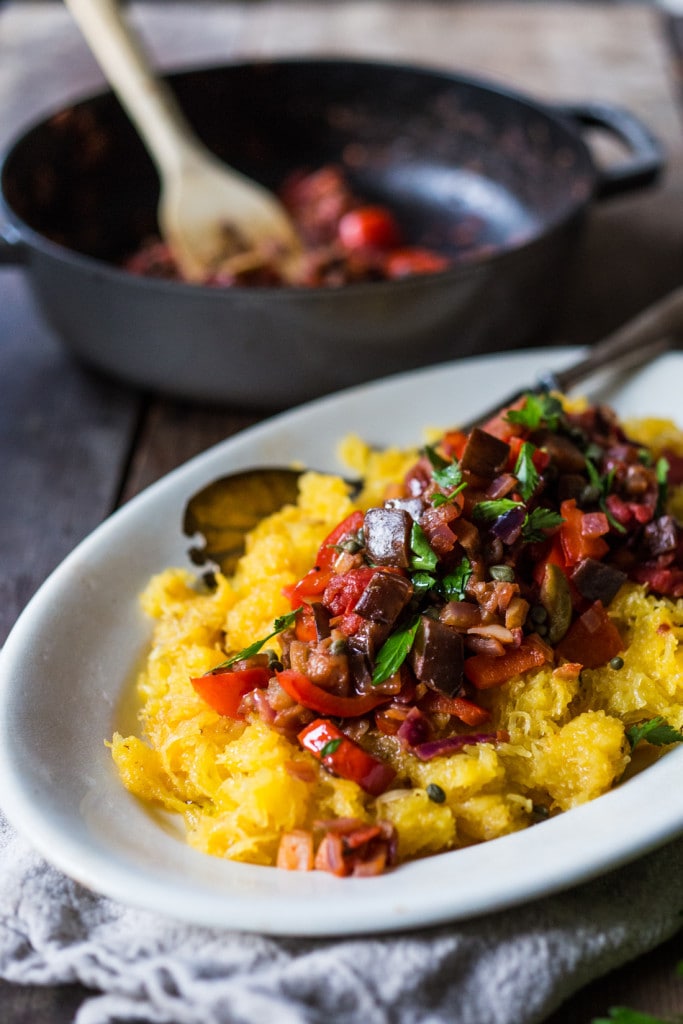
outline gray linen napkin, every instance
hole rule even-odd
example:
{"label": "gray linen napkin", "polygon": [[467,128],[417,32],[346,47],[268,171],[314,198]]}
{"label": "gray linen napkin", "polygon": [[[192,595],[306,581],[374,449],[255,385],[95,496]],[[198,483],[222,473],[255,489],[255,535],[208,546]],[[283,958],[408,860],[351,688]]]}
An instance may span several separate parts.
{"label": "gray linen napkin", "polygon": [[571,891],[501,913],[430,929],[387,935],[329,939],[287,939],[194,927],[123,906],[89,892],[48,865],[0,816],[0,976],[11,981],[41,985],[78,981],[103,993],[85,1001],[74,1024],[98,1024],[129,1019],[172,1024],[365,1024],[536,1024],[581,986],[666,940],[683,925],[683,839]]}

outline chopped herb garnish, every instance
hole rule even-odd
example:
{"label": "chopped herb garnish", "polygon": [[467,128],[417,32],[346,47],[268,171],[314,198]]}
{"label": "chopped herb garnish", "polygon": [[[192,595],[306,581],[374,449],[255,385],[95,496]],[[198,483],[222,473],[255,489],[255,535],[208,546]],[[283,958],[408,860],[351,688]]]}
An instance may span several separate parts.
{"label": "chopped herb garnish", "polygon": [[605,499],[609,494],[611,490],[614,477],[614,468],[603,476],[600,475],[597,468],[588,456],[586,456],[585,465],[592,487],[596,490],[595,498],[601,511],[604,513],[611,527],[616,531],[623,534],[626,533],[625,527],[616,520],[607,507]]}
{"label": "chopped herb garnish", "polygon": [[412,523],[410,542],[412,555],[411,556],[411,567],[415,570],[423,570],[430,571],[436,568],[438,561],[438,557],[430,545],[422,527],[416,522]]}
{"label": "chopped herb garnish", "polygon": [[397,672],[407,657],[413,645],[419,624],[420,619],[417,615],[409,624],[391,634],[382,646],[378,653],[372,678],[372,685],[377,686],[384,682]]}
{"label": "chopped herb garnish", "polygon": [[448,600],[456,600],[461,601],[465,599],[465,592],[473,571],[471,563],[467,557],[463,557],[458,567],[444,576],[441,582],[441,587],[444,597]]}
{"label": "chopped herb garnish", "polygon": [[656,515],[662,515],[666,505],[668,494],[668,474],[670,466],[666,458],[660,457],[657,461],[655,467],[656,476],[658,487],[658,497]]}
{"label": "chopped herb garnish", "polygon": [[506,513],[515,509],[524,507],[522,502],[518,502],[510,499],[496,499],[492,500],[486,500],[478,503],[473,507],[473,516],[488,522],[494,521]]}
{"label": "chopped herb garnish", "polygon": [[627,730],[626,735],[632,749],[640,742],[644,740],[653,745],[661,746],[679,742],[683,742],[683,734],[668,723],[661,715],[637,724]]}
{"label": "chopped herb garnish", "polygon": [[411,574],[411,580],[416,595],[420,596],[428,592],[432,589],[439,586],[439,580],[432,574],[427,572],[419,571]]}
{"label": "chopped herb garnish", "polygon": [[323,759],[335,753],[341,744],[343,738],[339,737],[328,741],[320,750],[320,758]]}
{"label": "chopped herb garnish", "polygon": [[249,658],[260,652],[260,651],[268,641],[294,624],[297,615],[301,610],[303,606],[301,606],[292,612],[281,616],[275,619],[273,625],[273,630],[266,636],[238,652],[219,664],[209,671],[206,675],[211,675],[220,669],[227,668],[241,660]]}
{"label": "chopped herb garnish", "polygon": [[435,495],[432,500],[433,507],[437,507],[451,500],[468,485],[462,478],[462,470],[458,461],[454,460],[450,462],[446,460],[431,446],[426,446],[425,451],[432,467],[432,478],[447,493]]}
{"label": "chopped herb garnish", "polygon": [[532,496],[537,487],[540,480],[540,476],[533,462],[533,456],[537,449],[534,445],[527,441],[521,446],[514,470],[514,475],[517,479],[518,483],[518,489],[523,498],[527,500]]}
{"label": "chopped herb garnish", "polygon": [[518,424],[533,430],[537,429],[544,424],[552,431],[556,431],[563,416],[563,407],[559,399],[543,391],[541,394],[527,393],[524,404],[520,409],[509,409],[506,415],[508,422]]}
{"label": "chopped herb garnish", "polygon": [[509,565],[503,564],[489,566],[489,572],[492,578],[499,581],[508,582],[515,582],[515,574],[514,569]]}
{"label": "chopped herb garnish", "polygon": [[594,1018],[591,1024],[676,1024],[670,1017],[668,1021],[661,1017],[653,1015],[625,1007],[610,1007],[608,1011],[609,1017]]}
{"label": "chopped herb garnish", "polygon": [[559,514],[550,509],[539,506],[526,516],[522,529],[522,536],[525,541],[531,543],[544,540],[546,535],[544,531],[555,528],[561,525],[564,521],[563,517]]}
{"label": "chopped herb garnish", "polygon": [[[522,539],[529,543],[545,540],[545,530],[552,529],[560,525],[564,520],[560,514],[550,509],[540,506],[526,514],[522,526]],[[489,521],[495,521],[501,516],[515,509],[525,508],[523,503],[507,499],[486,500],[474,506],[473,513],[474,517]]]}

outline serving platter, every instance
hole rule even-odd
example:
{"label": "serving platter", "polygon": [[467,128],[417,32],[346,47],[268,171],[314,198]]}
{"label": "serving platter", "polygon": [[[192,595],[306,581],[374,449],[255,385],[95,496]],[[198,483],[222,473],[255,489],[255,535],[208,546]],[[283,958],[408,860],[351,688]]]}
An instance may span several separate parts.
{"label": "serving platter", "polygon": [[[410,928],[497,911],[574,885],[639,856],[683,832],[683,749],[673,750],[646,771],[597,800],[521,832],[480,845],[409,863],[374,879],[339,879],[322,872],[299,873],[218,860],[187,847],[181,821],[146,808],[122,787],[105,743],[115,730],[133,731],[132,682],[152,629],[140,611],[137,597],[151,575],[171,565],[191,567],[181,526],[186,499],[216,477],[251,466],[300,464],[343,473],[337,454],[337,442],[351,430],[375,446],[420,444],[426,428],[456,426],[514,389],[534,382],[540,373],[568,365],[581,351],[563,348],[473,358],[400,375],[345,391],[280,415],[214,447],[173,472],[121,508],[81,543],[46,581],[19,618],[0,656],[0,804],[7,817],[53,865],[92,889],[117,900],[192,923],[276,934],[305,935],[356,934]],[[677,416],[683,379],[683,357],[672,352],[635,374],[617,379],[606,376],[582,390],[592,399],[610,402],[623,415]]]}

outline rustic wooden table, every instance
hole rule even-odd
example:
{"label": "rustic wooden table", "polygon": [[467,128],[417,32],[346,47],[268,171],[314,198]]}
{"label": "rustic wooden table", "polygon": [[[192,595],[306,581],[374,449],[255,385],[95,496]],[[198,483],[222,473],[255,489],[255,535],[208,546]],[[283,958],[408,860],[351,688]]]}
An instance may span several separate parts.
{"label": "rustic wooden table", "polygon": [[[631,3],[420,2],[284,2],[202,4],[202,14],[171,3],[137,9],[154,56],[163,66],[253,55],[321,52],[398,58],[485,75],[548,100],[600,99],[623,104],[641,117],[668,147],[668,169],[659,187],[595,206],[566,284],[555,331],[542,342],[589,343],[680,283],[683,269],[683,142],[681,138],[681,56],[683,33],[676,19],[651,6]],[[3,268],[0,279],[0,644],[32,593],[67,552],[116,507],[176,465],[215,442],[256,421],[249,411],[188,404],[138,392],[103,378],[72,361],[40,319],[21,271]],[[53,105],[101,83],[99,73],[61,4],[8,2],[0,6],[0,144]],[[675,965],[683,956],[682,935],[572,997],[547,1024],[585,1024],[617,1003],[664,1015],[683,1011],[683,982],[675,978]],[[80,986],[20,988],[0,981],[0,1019],[7,1024],[42,1021],[67,1024],[87,994]]]}

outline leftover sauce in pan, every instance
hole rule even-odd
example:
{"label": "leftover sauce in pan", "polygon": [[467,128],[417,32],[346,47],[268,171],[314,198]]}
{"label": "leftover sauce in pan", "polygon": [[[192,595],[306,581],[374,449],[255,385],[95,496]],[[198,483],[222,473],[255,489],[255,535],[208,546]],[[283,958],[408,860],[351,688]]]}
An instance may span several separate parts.
{"label": "leftover sauce in pan", "polygon": [[[310,174],[298,173],[289,178],[282,187],[280,197],[297,228],[304,245],[304,255],[294,281],[286,281],[302,287],[332,287],[357,282],[388,280],[445,270],[452,263],[449,256],[429,248],[406,244],[396,217],[386,205],[366,204],[353,193],[342,172],[337,167],[329,166]],[[148,240],[123,263],[126,269],[139,275],[181,280],[182,276],[167,245],[159,237]],[[273,254],[263,253],[251,266],[238,272],[216,271],[203,283],[217,287],[244,286],[277,286],[285,283],[279,271]]]}

